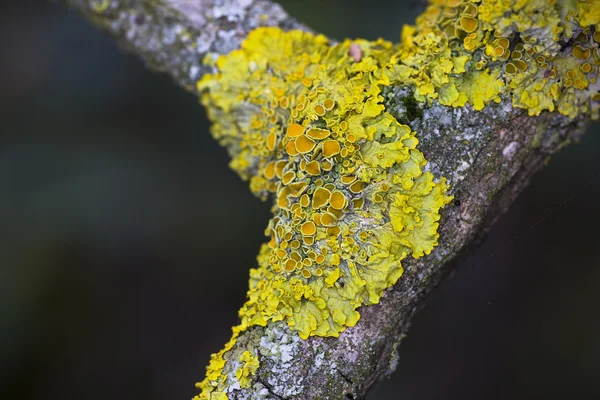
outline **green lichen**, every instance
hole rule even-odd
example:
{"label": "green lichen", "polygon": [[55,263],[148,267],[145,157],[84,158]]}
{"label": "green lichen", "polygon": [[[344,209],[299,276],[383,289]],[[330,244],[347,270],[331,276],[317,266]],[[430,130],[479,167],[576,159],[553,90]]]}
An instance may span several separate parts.
{"label": "green lichen", "polygon": [[[230,151],[232,169],[249,182],[251,190],[261,199],[274,198],[273,215],[265,232],[269,240],[260,250],[257,269],[251,269],[248,299],[239,312],[240,322],[224,349],[213,355],[204,381],[198,384],[201,399],[226,399],[228,391],[250,387],[261,354],[252,346],[235,346],[242,331],[281,320],[303,339],[313,336],[336,336],[359,321],[358,307],[378,303],[383,293],[403,275],[402,262],[406,257],[418,258],[430,253],[437,244],[440,209],[450,201],[443,165],[429,164],[420,149],[418,129],[427,129],[427,118],[445,117],[450,123],[448,139],[456,143],[448,148],[465,149],[460,155],[467,169],[474,156],[468,153],[470,140],[484,140],[489,133],[468,127],[457,133],[461,106],[481,110],[491,103],[500,103],[486,118],[496,118],[518,106],[533,115],[555,110],[572,117],[585,113],[597,116],[598,33],[596,29],[600,16],[594,7],[600,0],[558,3],[554,1],[490,0],[478,1],[434,0],[414,27],[405,27],[400,45],[382,41],[349,40],[331,45],[325,37],[299,31],[284,32],[277,28],[254,29],[239,48],[213,62],[218,73],[205,76],[197,85],[213,124],[212,135]],[[509,159],[514,152],[510,146],[503,150]],[[460,171],[454,171],[453,181],[461,180]]]}

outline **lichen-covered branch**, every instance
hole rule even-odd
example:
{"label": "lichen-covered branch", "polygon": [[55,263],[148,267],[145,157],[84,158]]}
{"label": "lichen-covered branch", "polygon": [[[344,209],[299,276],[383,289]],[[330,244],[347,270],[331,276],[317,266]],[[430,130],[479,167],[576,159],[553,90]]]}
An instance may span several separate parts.
{"label": "lichen-covered branch", "polygon": [[[453,187],[454,201],[441,212],[439,246],[426,258],[403,260],[404,274],[395,285],[385,293],[378,304],[359,308],[361,317],[356,326],[347,329],[337,338],[313,336],[304,341],[283,322],[270,323],[265,327],[253,327],[237,339],[239,347],[246,349],[256,349],[260,357],[261,365],[248,388],[230,392],[229,399],[363,399],[374,383],[392,373],[398,361],[400,340],[407,334],[412,315],[425,303],[428,293],[438,285],[470,248],[476,246],[496,219],[505,211],[535,173],[553,153],[582,134],[585,127],[584,118],[572,120],[557,114],[544,114],[538,117],[531,117],[503,102],[480,113],[471,109],[450,109],[438,106],[427,109],[414,123],[422,134],[423,152],[448,175],[456,177],[458,181]],[[403,98],[404,89],[392,88],[387,99],[392,104]]]}
{"label": "lichen-covered branch", "polygon": [[404,28],[401,44],[360,40],[332,43],[323,36],[296,30],[280,10],[272,28],[250,29],[263,22],[246,23],[248,15],[224,18],[238,27],[222,25],[213,8],[210,21],[195,25],[191,38],[202,36],[201,26],[209,26],[216,39],[222,26],[236,40],[227,48],[211,43],[203,54],[223,54],[190,63],[194,53],[179,33],[164,41],[164,29],[193,24],[183,4],[244,4],[247,10],[260,3],[240,0],[231,2],[127,2],[155,19],[138,36],[125,21],[131,18],[130,8],[119,8],[119,2],[105,1],[83,12],[120,38],[155,68],[169,72],[187,88],[203,73],[196,87],[213,123],[212,134],[232,155],[231,167],[250,183],[251,190],[262,199],[273,199],[273,215],[267,230],[268,241],[260,251],[257,268],[251,270],[248,299],[240,311],[240,324],[233,328],[233,336],[221,351],[213,355],[205,378],[198,386],[203,400],[248,399],[362,399],[374,382],[393,371],[398,357],[397,346],[409,326],[411,316],[457,262],[478,241],[550,155],[580,135],[588,120],[599,117],[600,0],[569,1],[475,0],[433,1],[414,26]]}
{"label": "lichen-covered branch", "polygon": [[102,29],[111,34],[125,49],[141,58],[150,68],[170,75],[176,83],[188,90],[195,91],[196,81],[211,69],[202,62],[207,55],[226,54],[237,48],[251,30],[263,26],[276,26],[286,30],[293,29],[309,30],[286,13],[279,5],[267,0],[59,0],[80,13]]}

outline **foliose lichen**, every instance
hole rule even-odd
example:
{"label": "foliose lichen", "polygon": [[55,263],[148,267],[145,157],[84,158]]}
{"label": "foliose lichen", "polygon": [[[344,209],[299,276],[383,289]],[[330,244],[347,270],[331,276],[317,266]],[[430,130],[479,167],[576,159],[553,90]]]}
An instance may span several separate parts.
{"label": "foliose lichen", "polygon": [[[486,0],[479,1],[433,0],[415,26],[404,27],[401,44],[395,45],[385,41],[348,40],[333,45],[323,36],[297,31],[284,32],[278,28],[260,28],[251,32],[239,49],[217,59],[207,59],[219,72],[204,77],[197,85],[213,125],[212,134],[231,153],[231,167],[250,184],[251,190],[261,199],[274,198],[273,215],[265,232],[270,241],[262,246],[258,258],[258,268],[251,270],[248,299],[239,312],[240,322],[224,349],[212,356],[205,380],[197,385],[201,392],[199,399],[227,400],[227,392],[249,386],[259,366],[260,351],[256,347],[236,348],[237,338],[251,327],[282,320],[303,339],[316,335],[335,337],[359,321],[358,307],[378,303],[384,292],[402,276],[402,259],[428,255],[437,244],[440,209],[451,200],[445,178],[434,175],[419,147],[419,135],[407,124],[426,115],[417,103],[433,106],[462,107],[468,104],[476,110],[504,99],[534,115],[554,110],[571,117],[584,113],[598,115],[598,88],[600,1]],[[393,86],[409,88],[393,114],[385,108],[384,89]],[[467,135],[464,140],[477,139]]]}
{"label": "foliose lichen", "polygon": [[[377,303],[385,290],[396,282],[402,274],[401,260],[408,256],[419,257],[429,253],[437,243],[438,210],[449,201],[444,180],[422,170],[427,161],[417,147],[418,141],[410,127],[399,123],[383,106],[382,87],[391,83],[387,66],[395,50],[389,42],[348,41],[331,46],[325,37],[296,31],[286,33],[276,28],[254,30],[240,48],[217,61],[218,75],[208,76],[199,82],[199,89],[206,93],[203,100],[214,123],[213,134],[229,151],[232,157],[231,167],[249,181],[252,191],[259,197],[274,196],[273,216],[266,231],[270,241],[263,246],[258,257],[259,268],[251,270],[248,300],[240,311],[241,324],[234,329],[234,337],[221,352],[213,356],[206,379],[200,386],[203,391],[200,398],[213,398],[230,385],[229,378],[233,369],[242,388],[239,362],[227,359],[226,352],[232,348],[239,333],[252,326],[283,320],[304,339],[312,335],[335,336],[359,320],[358,306]],[[358,62],[349,55],[350,46],[359,44],[362,58]]]}
{"label": "foliose lichen", "polygon": [[430,6],[417,20],[416,26],[404,26],[395,79],[416,86],[415,97],[421,101],[436,99],[443,105],[459,107],[469,103],[478,111],[490,102],[500,102],[502,94],[510,97],[514,106],[528,110],[529,115],[539,115],[543,110],[556,111],[573,118],[583,113],[598,117],[599,94],[598,69],[600,62],[600,0],[432,0]]}

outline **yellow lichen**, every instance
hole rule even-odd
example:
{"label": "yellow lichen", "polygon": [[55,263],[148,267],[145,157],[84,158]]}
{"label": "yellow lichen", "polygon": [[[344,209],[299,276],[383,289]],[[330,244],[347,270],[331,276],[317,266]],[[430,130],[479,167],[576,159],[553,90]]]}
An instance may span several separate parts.
{"label": "yellow lichen", "polygon": [[[514,106],[526,109],[530,115],[538,115],[545,110],[559,112],[571,117],[586,113],[598,117],[598,105],[593,96],[600,90],[600,84],[589,84],[598,76],[598,59],[591,55],[598,50],[598,24],[600,20],[600,0],[559,1],[555,0],[478,0],[451,1],[434,0],[426,11],[417,20],[416,27],[405,27],[402,39],[402,50],[398,55],[399,65],[395,65],[393,77],[416,87],[416,98],[422,101],[438,99],[442,104],[460,107],[468,103],[478,110],[491,101],[499,101],[503,95],[511,99]],[[448,61],[462,56],[463,68],[456,63],[452,66]],[[578,79],[568,77],[570,71],[580,71]],[[467,70],[471,71],[469,77],[462,76]],[[473,70],[485,72],[478,75]]]}
{"label": "yellow lichen", "polygon": [[[274,214],[266,231],[271,240],[262,247],[258,260],[259,268],[252,270],[247,302],[240,311],[241,322],[225,350],[213,356],[205,381],[199,384],[204,399],[213,398],[236,379],[241,388],[248,383],[247,374],[254,371],[240,365],[241,356],[234,357],[230,351],[239,333],[254,325],[265,325],[270,321],[283,320],[304,339],[312,335],[335,336],[359,320],[358,307],[378,302],[385,289],[394,284],[402,274],[401,261],[408,256],[421,257],[436,246],[439,209],[449,201],[443,177],[436,182],[431,174],[423,171],[424,158],[417,148],[416,133],[383,110],[382,87],[392,83],[387,73],[396,48],[386,42],[348,41],[331,46],[324,37],[296,31],[285,33],[275,28],[263,28],[252,31],[240,49],[217,60],[218,74],[205,77],[198,86],[205,93],[203,100],[214,122],[213,135],[229,149],[233,159],[231,165],[242,177],[250,179],[250,187],[260,198],[272,193],[275,199]],[[352,44],[360,47],[360,61],[356,62],[349,51]]]}
{"label": "yellow lichen", "polygon": [[259,360],[257,356],[252,354],[248,351],[244,351],[240,357],[239,362],[243,365],[236,370],[235,375],[239,382],[241,387],[248,387],[250,383],[250,377],[254,375],[259,366]]}
{"label": "yellow lichen", "polygon": [[230,151],[232,168],[250,182],[251,190],[261,198],[274,197],[273,214],[265,233],[270,240],[260,248],[257,269],[251,269],[248,299],[239,312],[240,324],[233,328],[233,336],[222,351],[212,356],[205,380],[199,384],[201,400],[227,399],[226,387],[247,387],[259,364],[256,350],[235,347],[238,335],[253,326],[264,326],[273,321],[283,321],[303,339],[313,335],[336,336],[359,321],[358,307],[375,303],[403,275],[402,262],[407,256],[418,258],[430,253],[437,244],[440,209],[449,202],[445,179],[424,171],[427,161],[418,148],[418,135],[384,109],[382,91],[385,86],[396,85],[412,88],[415,101],[458,107],[469,105],[478,110],[506,98],[532,115],[555,110],[572,118],[584,112],[596,117],[598,96],[600,0],[577,1],[535,0],[432,0],[430,6],[417,20],[416,26],[404,26],[401,43],[395,46],[385,41],[348,40],[332,46],[324,36],[297,31],[284,32],[277,28],[260,28],[251,32],[239,49],[217,59],[215,74],[205,76],[197,85],[212,122],[212,135]]}

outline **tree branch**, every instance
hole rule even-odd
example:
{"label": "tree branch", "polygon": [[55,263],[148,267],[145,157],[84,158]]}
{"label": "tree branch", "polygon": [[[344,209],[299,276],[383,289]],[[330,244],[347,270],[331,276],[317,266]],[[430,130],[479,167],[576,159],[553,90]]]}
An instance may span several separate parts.
{"label": "tree branch", "polygon": [[294,29],[310,30],[290,16],[278,5],[268,0],[59,0],[74,9],[105,31],[112,35],[125,50],[141,58],[150,69],[169,74],[176,83],[189,91],[195,91],[197,80],[211,69],[201,62],[206,56],[224,54],[236,49],[251,30],[263,26],[277,26],[285,30]]}
{"label": "tree branch", "polygon": [[[499,216],[508,209],[511,203],[550,156],[569,142],[579,137],[585,131],[585,120],[578,119],[573,120],[558,114],[546,113],[539,117],[531,117],[504,102],[489,106],[483,111],[435,106],[426,110],[423,117],[410,123],[421,135],[421,145],[431,164],[437,166],[444,176],[453,177],[452,188],[456,200],[442,211],[439,244],[430,255],[417,260],[409,258],[403,261],[404,275],[382,298],[379,304],[359,308],[361,318],[356,326],[341,333],[339,338],[311,337],[304,342],[282,322],[272,323],[265,328],[257,327],[246,332],[238,341],[244,346],[258,347],[263,357],[253,388],[230,393],[229,399],[255,398],[265,386],[270,390],[267,399],[362,399],[375,382],[393,373],[398,359],[397,347],[409,328],[411,317],[424,304],[428,294],[438,286],[470,249],[476,246]],[[387,95],[391,104],[403,90],[395,88]],[[455,139],[462,136],[472,138],[468,143]]]}
{"label": "tree branch", "polygon": [[[422,106],[417,116],[408,122],[413,130],[419,133],[420,150],[426,155],[434,175],[448,177],[454,202],[442,210],[439,244],[430,255],[416,260],[409,257],[403,261],[404,275],[382,298],[379,304],[359,308],[361,317],[357,325],[342,332],[339,338],[311,337],[304,341],[283,322],[271,322],[265,327],[251,327],[238,338],[236,346],[258,348],[261,364],[248,389],[230,388],[229,399],[324,399],[331,398],[362,399],[374,382],[394,371],[398,356],[396,348],[409,327],[411,317],[432,290],[438,285],[470,248],[477,245],[490,227],[552,154],[583,133],[586,121],[585,116],[572,119],[556,113],[544,112],[538,117],[530,117],[522,110],[512,107],[510,99],[504,98],[499,104],[490,104],[478,112],[469,106],[458,108],[441,106],[436,102]],[[189,90],[195,90],[195,81],[210,68],[201,63],[206,55],[227,53],[238,46],[249,31],[259,26],[274,25],[284,28],[308,29],[288,16],[280,7],[265,0],[120,0],[102,1],[63,0],[110,33],[128,50],[143,59],[151,68],[171,75],[178,84]],[[402,100],[410,89],[403,87],[386,88],[386,110],[400,118],[406,114]]]}

